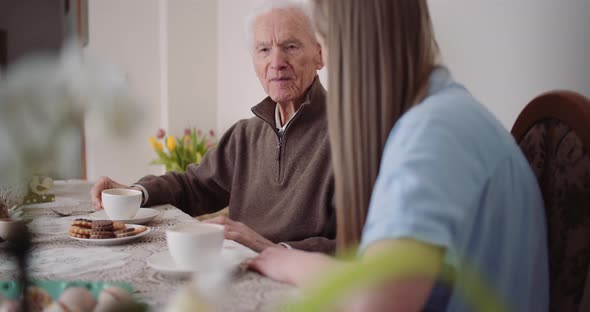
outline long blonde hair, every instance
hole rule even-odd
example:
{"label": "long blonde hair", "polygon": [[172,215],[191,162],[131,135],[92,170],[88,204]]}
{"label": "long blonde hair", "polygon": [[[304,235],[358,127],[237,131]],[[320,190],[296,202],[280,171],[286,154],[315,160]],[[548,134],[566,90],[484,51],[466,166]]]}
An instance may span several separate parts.
{"label": "long blonde hair", "polygon": [[393,126],[402,115],[426,96],[429,78],[436,65],[438,57],[438,49],[434,36],[426,0],[312,0],[314,22],[318,32],[328,47],[328,119],[336,186],[337,233],[338,247],[343,248],[352,247],[359,243],[366,217],[372,190],[377,177],[384,145]]}

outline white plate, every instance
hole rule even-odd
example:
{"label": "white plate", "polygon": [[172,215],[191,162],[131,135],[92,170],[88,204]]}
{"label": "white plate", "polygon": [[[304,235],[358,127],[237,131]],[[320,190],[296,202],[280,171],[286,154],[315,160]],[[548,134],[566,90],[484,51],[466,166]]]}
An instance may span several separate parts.
{"label": "white plate", "polygon": [[[130,219],[114,220],[111,221],[116,221],[125,223],[138,224],[145,224],[151,221],[159,215],[159,211],[155,209],[147,208],[140,208],[136,216]],[[95,220],[110,220],[105,211],[104,210],[100,210],[89,215],[89,218]]]}
{"label": "white plate", "polygon": [[[118,238],[102,239],[90,239],[73,237],[68,235],[69,238],[80,241],[85,242],[96,245],[103,246],[116,245],[131,242],[140,238],[146,235],[153,230],[147,226],[147,230],[134,236]],[[126,224],[127,229],[128,227],[135,228],[142,225],[130,224]]]}
{"label": "white plate", "polygon": [[[168,275],[181,276],[188,276],[199,271],[198,268],[193,271],[184,269],[177,267],[172,257],[168,251],[164,251],[153,255],[147,258],[147,264],[155,270]],[[237,267],[243,259],[239,255],[237,252],[231,249],[226,249],[222,249],[219,263],[224,266],[228,268]]]}

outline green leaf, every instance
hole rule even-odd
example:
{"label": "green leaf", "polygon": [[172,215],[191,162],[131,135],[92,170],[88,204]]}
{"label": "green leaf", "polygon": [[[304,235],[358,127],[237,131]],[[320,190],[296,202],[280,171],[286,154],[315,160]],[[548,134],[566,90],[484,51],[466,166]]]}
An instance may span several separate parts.
{"label": "green leaf", "polygon": [[191,139],[191,143],[194,149],[195,148],[196,150],[197,144],[196,129],[193,129],[192,132]]}
{"label": "green leaf", "polygon": [[152,165],[162,165],[166,164],[166,161],[161,159],[156,159],[152,160],[149,164]]}

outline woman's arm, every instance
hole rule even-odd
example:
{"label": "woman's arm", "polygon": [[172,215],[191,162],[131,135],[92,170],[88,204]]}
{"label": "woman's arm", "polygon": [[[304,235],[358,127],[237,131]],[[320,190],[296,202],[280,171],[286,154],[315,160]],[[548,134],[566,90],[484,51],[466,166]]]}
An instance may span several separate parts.
{"label": "woman's arm", "polygon": [[326,271],[343,264],[342,262],[321,253],[315,253],[292,249],[288,249],[281,247],[274,247],[266,249],[256,257],[250,260],[248,263],[249,268],[275,280],[301,287],[305,286]]}
{"label": "woman's arm", "polygon": [[[380,255],[384,252],[399,248],[411,248],[432,261],[431,271],[421,275],[411,275],[401,279],[387,281],[381,284],[361,291],[348,302],[341,305],[343,311],[351,312],[358,311],[420,311],[425,305],[435,281],[435,277],[439,274],[443,256],[443,249],[438,247],[411,239],[391,239],[378,241],[369,245],[362,257],[361,262]],[[352,264],[329,257],[323,254],[306,252],[297,250],[289,250],[282,248],[268,248],[257,257],[250,260],[249,267],[254,270],[273,279],[302,287],[308,285],[322,278],[322,274],[334,270],[339,266],[344,266]]]}
{"label": "woman's arm", "polygon": [[411,239],[388,239],[373,243],[368,246],[363,256],[363,261],[381,255],[383,252],[402,247],[416,250],[432,261],[432,271],[424,273],[420,275],[412,275],[399,279],[387,281],[379,285],[364,290],[355,297],[350,305],[346,305],[345,311],[349,312],[364,311],[421,311],[424,307],[428,299],[433,286],[435,282],[435,277],[440,273],[444,250],[438,247]]}
{"label": "woman's arm", "polygon": [[[391,239],[376,242],[368,246],[362,257],[361,261],[378,256],[385,252],[393,253],[397,249],[406,250],[410,249],[421,255],[421,259],[430,259],[426,272],[419,275],[410,275],[401,279],[391,280],[356,293],[349,302],[342,302],[342,311],[420,311],[425,305],[434,284],[435,278],[440,271],[443,255],[443,249],[438,247],[411,239]],[[352,265],[354,264],[338,260],[319,253],[313,253],[296,250],[290,250],[282,248],[268,248],[249,262],[249,267],[254,270],[275,280],[301,287],[305,287],[323,276],[326,272],[336,270],[338,266]]]}

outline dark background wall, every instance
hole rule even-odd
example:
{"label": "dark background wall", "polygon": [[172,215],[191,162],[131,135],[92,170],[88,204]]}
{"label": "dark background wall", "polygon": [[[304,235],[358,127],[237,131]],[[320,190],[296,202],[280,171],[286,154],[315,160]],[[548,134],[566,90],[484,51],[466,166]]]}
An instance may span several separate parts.
{"label": "dark background wall", "polygon": [[[0,78],[5,68],[20,58],[29,54],[41,52],[58,53],[61,48],[65,38],[78,32],[77,25],[81,25],[78,21],[78,6],[83,0],[0,0]],[[80,127],[79,140],[71,143],[76,145],[80,152],[75,162],[71,163],[73,170],[68,174],[57,172],[48,173],[55,178],[85,178],[85,154],[84,133]]]}
{"label": "dark background wall", "polygon": [[0,0],[0,28],[5,34],[5,54],[6,62],[9,64],[24,55],[37,51],[58,51],[62,44],[63,39],[66,32],[66,0]]}

